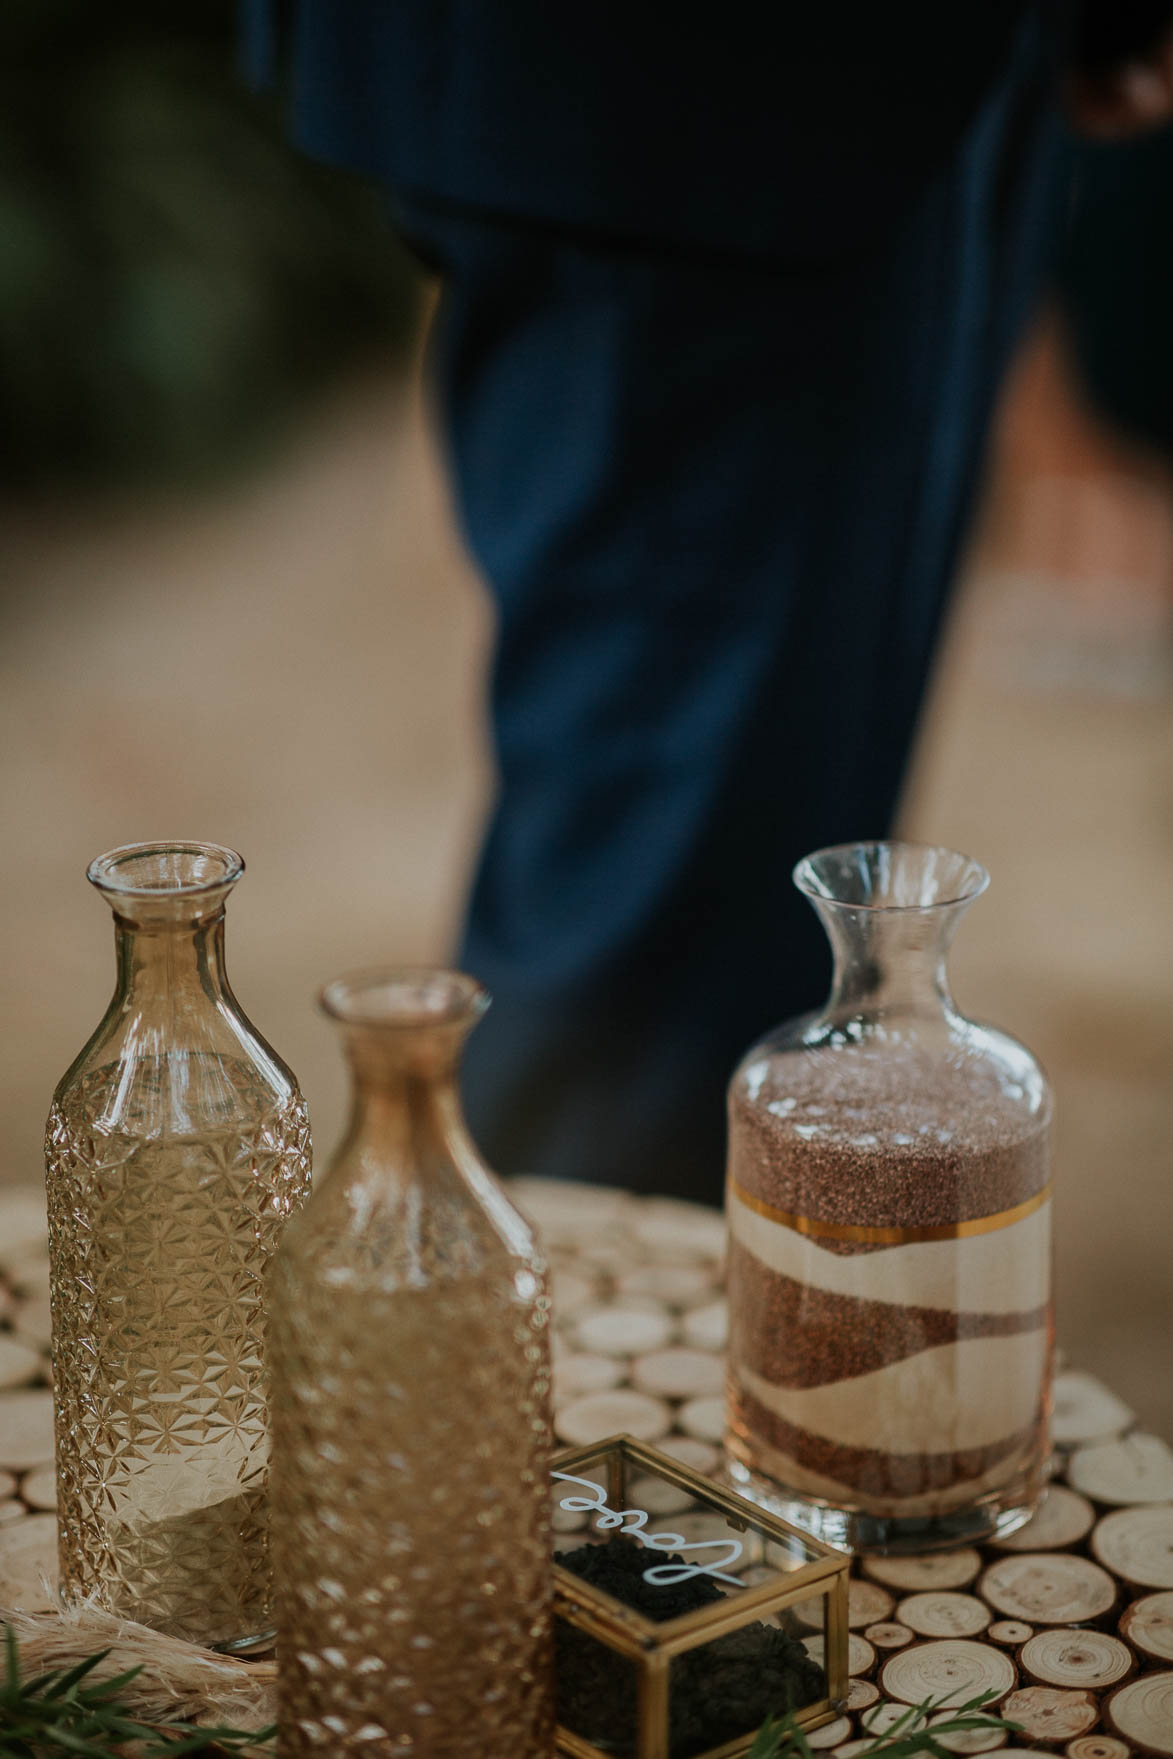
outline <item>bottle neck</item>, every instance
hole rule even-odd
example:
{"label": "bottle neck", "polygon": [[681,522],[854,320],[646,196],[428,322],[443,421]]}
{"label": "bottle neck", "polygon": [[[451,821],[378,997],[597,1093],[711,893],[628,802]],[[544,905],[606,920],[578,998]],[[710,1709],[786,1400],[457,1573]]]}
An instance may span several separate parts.
{"label": "bottle neck", "polygon": [[831,1017],[870,1015],[940,1019],[956,1012],[948,980],[946,957],[962,911],[960,907],[881,909],[862,910],[821,900],[815,903],[831,942],[833,961],[832,987],[826,1010]]}
{"label": "bottle neck", "polygon": [[437,1034],[359,1030],[346,1033],[346,1050],[352,1078],[351,1112],[344,1147],[359,1151],[396,1176],[416,1176],[443,1162],[450,1164],[475,1153],[465,1125],[457,1082],[460,1042],[437,1042]]}
{"label": "bottle neck", "polygon": [[161,1007],[173,1012],[186,999],[205,1001],[232,1000],[225,967],[224,942],[225,913],[223,905],[209,915],[195,920],[135,921],[115,915],[115,937],[117,972],[117,999],[123,1006],[143,1013]]}

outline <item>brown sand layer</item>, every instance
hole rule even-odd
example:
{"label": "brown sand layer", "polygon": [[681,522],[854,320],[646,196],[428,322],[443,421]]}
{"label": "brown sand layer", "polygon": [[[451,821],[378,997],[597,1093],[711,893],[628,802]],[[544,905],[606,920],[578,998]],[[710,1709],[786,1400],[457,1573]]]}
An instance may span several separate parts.
{"label": "brown sand layer", "polygon": [[818,1386],[873,1371],[938,1345],[973,1338],[1011,1335],[1040,1329],[1048,1323],[1047,1307],[1025,1312],[975,1313],[860,1299],[823,1290],[771,1271],[736,1241],[729,1241],[730,1352],[732,1359],[777,1385],[794,1388]]}
{"label": "brown sand layer", "polygon": [[[784,1213],[841,1225],[913,1228],[945,1226],[1010,1210],[1043,1190],[1049,1175],[1049,1118],[1046,1107],[1033,1111],[1025,1091],[978,1057],[950,1059],[907,1048],[890,1056],[832,1049],[783,1054],[744,1069],[734,1083],[730,1101],[730,1178],[752,1197]],[[850,1252],[875,1248],[848,1244],[836,1248]]]}
{"label": "brown sand layer", "polygon": [[837,1443],[787,1422],[733,1380],[731,1386],[731,1429],[743,1437],[760,1437],[766,1446],[792,1458],[800,1467],[848,1486],[865,1498],[905,1498],[945,1491],[961,1483],[984,1478],[1001,1463],[1016,1459],[1033,1450],[1040,1438],[1039,1424],[1033,1423],[986,1446],[938,1453],[901,1454]]}

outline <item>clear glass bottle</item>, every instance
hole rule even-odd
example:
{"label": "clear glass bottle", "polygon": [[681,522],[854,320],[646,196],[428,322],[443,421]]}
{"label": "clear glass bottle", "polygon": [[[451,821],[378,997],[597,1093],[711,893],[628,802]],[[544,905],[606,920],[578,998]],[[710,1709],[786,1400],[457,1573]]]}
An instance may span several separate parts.
{"label": "clear glass bottle", "polygon": [[105,1607],[170,1634],[222,1648],[244,1648],[272,1634],[267,1499],[266,1270],[284,1224],[309,1191],[310,1141],[307,1111],[293,1075],[245,1018],[228,984],[224,963],[224,903],[244,868],[234,851],[205,843],[170,843],[119,848],[93,861],[87,875],[114,909],[118,982],[105,1018],[56,1089],[46,1133],[61,1590],[68,1600],[95,1593]]}
{"label": "clear glass bottle", "polygon": [[736,1486],[831,1543],[855,1549],[920,1550],[1011,1532],[1030,1516],[1044,1485],[1048,1459],[1052,1337],[1050,1265],[1050,1090],[1039,1065],[1020,1042],[960,1015],[949,992],[944,959],[960,918],[989,878],[977,862],[947,850],[896,842],[826,848],[798,863],[794,879],[820,915],[832,943],[835,976],[827,1006],[784,1027],[750,1050],[731,1081],[728,1189],[730,1338],[727,1451]]}
{"label": "clear glass bottle", "polygon": [[353,1114],[330,1169],[287,1234],[273,1277],[274,1540],[278,1619],[280,1754],[412,1755],[414,1759],[547,1759],[553,1749],[549,1495],[549,1310],[544,1267],[531,1231],[479,1157],[462,1119],[455,1077],[462,1043],[489,999],[473,979],[428,969],[358,973],[327,986],[322,1006],[340,1026],[353,1077]]}

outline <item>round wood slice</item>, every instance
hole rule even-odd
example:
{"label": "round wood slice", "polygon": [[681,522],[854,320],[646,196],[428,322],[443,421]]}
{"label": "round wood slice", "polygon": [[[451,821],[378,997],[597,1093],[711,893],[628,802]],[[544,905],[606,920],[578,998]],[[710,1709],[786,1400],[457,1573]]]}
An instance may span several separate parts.
{"label": "round wood slice", "polygon": [[1030,1623],[1048,1625],[1084,1623],[1100,1616],[1114,1605],[1117,1595],[1116,1583],[1099,1565],[1069,1553],[1010,1554],[993,1563],[983,1574],[978,1585],[979,1593],[998,1613]]}
{"label": "round wood slice", "polygon": [[799,1631],[808,1633],[824,1631],[827,1601],[825,1596],[816,1595],[785,1609]]}
{"label": "round wood slice", "polygon": [[1018,1552],[1044,1550],[1049,1551],[1060,1550],[1079,1543],[1091,1529],[1096,1517],[1091,1504],[1085,1497],[1063,1485],[1052,1484],[1047,1489],[1036,1513],[1024,1526],[1008,1536],[994,1542],[998,1550]]}
{"label": "round wood slice", "polygon": [[1104,1517],[1095,1528],[1090,1543],[1091,1552],[1107,1569],[1134,1586],[1161,1589],[1173,1588],[1173,1504],[1137,1506],[1119,1509]]}
{"label": "round wood slice", "polygon": [[575,1336],[583,1352],[618,1357],[623,1357],[661,1349],[669,1343],[673,1329],[672,1320],[662,1308],[649,1312],[632,1305],[596,1307],[579,1315],[575,1325]]}
{"label": "round wood slice", "polygon": [[56,1471],[53,1465],[46,1464],[26,1474],[21,1483],[21,1497],[30,1509],[41,1511],[55,1509],[57,1501]]}
{"label": "round wood slice", "polygon": [[643,1441],[656,1441],[668,1432],[671,1426],[671,1411],[663,1401],[630,1390],[617,1389],[587,1395],[555,1412],[554,1427],[559,1438],[571,1445],[582,1446],[623,1432]]}
{"label": "round wood slice", "polygon": [[1034,1683],[1072,1689],[1102,1691],[1125,1680],[1134,1669],[1134,1658],[1127,1644],[1118,1638],[1096,1630],[1053,1629],[1040,1632],[1030,1638],[1019,1651],[1019,1665]]}
{"label": "round wood slice", "polygon": [[680,1265],[668,1263],[649,1263],[623,1273],[617,1280],[618,1297],[622,1300],[629,1296],[653,1296],[671,1308],[686,1309],[710,1303],[713,1291],[713,1279],[711,1267],[707,1265]]}
{"label": "round wood slice", "polygon": [[723,1359],[717,1355],[684,1347],[677,1347],[636,1356],[632,1366],[632,1380],[638,1388],[655,1396],[673,1399],[684,1399],[720,1395],[723,1389],[725,1373]]}
{"label": "round wood slice", "polygon": [[677,1425],[688,1436],[711,1443],[718,1443],[723,1440],[725,1423],[724,1399],[714,1396],[693,1399],[684,1404],[677,1413]]}
{"label": "round wood slice", "polygon": [[728,1340],[728,1314],[726,1301],[723,1299],[685,1313],[681,1323],[684,1340],[692,1347],[723,1352]]}
{"label": "round wood slice", "polygon": [[983,1561],[975,1548],[960,1548],[914,1556],[901,1556],[864,1558],[863,1567],[869,1578],[905,1593],[936,1590],[951,1590],[967,1587],[977,1575]]}
{"label": "round wood slice", "polygon": [[[856,1629],[869,1624],[874,1618],[890,1611],[893,1603],[891,1595],[877,1585],[858,1579],[849,1581],[848,1598],[848,1628]],[[810,1630],[821,1630],[824,1624],[826,1597],[818,1594],[788,1609],[800,1625]]]}
{"label": "round wood slice", "polygon": [[989,1608],[976,1596],[956,1591],[932,1591],[912,1595],[899,1602],[896,1611],[897,1620],[922,1636],[938,1638],[978,1636],[992,1620]]}
{"label": "round wood slice", "polygon": [[56,1610],[57,1604],[54,1587],[57,1571],[57,1524],[55,1515],[38,1513],[0,1527],[0,1606],[31,1611]]}
{"label": "round wood slice", "polygon": [[47,1389],[6,1393],[0,1406],[0,1466],[19,1471],[51,1461],[54,1455],[53,1396]]}
{"label": "round wood slice", "polygon": [[627,1231],[638,1208],[629,1193],[615,1188],[565,1181],[531,1179],[522,1177],[510,1181],[510,1193],[523,1212],[533,1223],[547,1245],[578,1246],[591,1237],[607,1237]]}
{"label": "round wood slice", "polygon": [[915,1644],[887,1658],[878,1677],[882,1692],[907,1704],[920,1704],[929,1697],[940,1698],[939,1708],[954,1708],[986,1693],[992,1694],[988,1708],[993,1715],[995,1706],[1016,1684],[1017,1674],[1013,1664],[1003,1651],[984,1643],[968,1639],[950,1639]]}
{"label": "round wood slice", "polygon": [[869,1735],[864,1737],[845,1742],[833,1750],[835,1759],[862,1759],[863,1755],[872,1753],[876,1745],[876,1737]]}
{"label": "round wood slice", "polygon": [[597,1294],[593,1281],[565,1270],[555,1270],[551,1277],[551,1297],[554,1321],[560,1326],[567,1323],[584,1310],[597,1306]]}
{"label": "round wood slice", "polygon": [[850,1628],[857,1629],[888,1620],[893,1610],[894,1598],[888,1591],[878,1584],[859,1578],[853,1578],[849,1584],[849,1598],[848,1621]]}
{"label": "round wood slice", "polygon": [[[975,1754],[988,1752],[1003,1747],[1008,1739],[1007,1731],[999,1729],[977,1730],[935,1736],[940,1745],[948,1751],[964,1754]],[[956,1716],[956,1712],[944,1711],[930,1718],[928,1727],[934,1730]]]}
{"label": "round wood slice", "polygon": [[833,1721],[814,1731],[806,1733],[807,1744],[814,1752],[835,1747],[850,1739],[853,1731],[853,1725],[849,1716],[840,1716]]}
{"label": "round wood slice", "polygon": [[1000,1714],[1007,1720],[1019,1725],[1021,1736],[1053,1743],[1065,1742],[1094,1728],[1099,1719],[1098,1701],[1092,1692],[1077,1690],[1064,1690],[1041,1686],[1020,1688],[1009,1696],[1002,1705]]}
{"label": "round wood slice", "polygon": [[613,1278],[624,1274],[644,1261],[646,1254],[640,1244],[629,1237],[603,1237],[579,1241],[569,1261],[582,1274],[602,1275]]}
{"label": "round wood slice", "polygon": [[856,1713],[863,1710],[879,1700],[879,1688],[871,1681],[859,1676],[849,1677],[847,1698],[845,1707],[848,1713]]}
{"label": "round wood slice", "polygon": [[1022,1620],[997,1620],[989,1626],[986,1633],[988,1639],[1005,1646],[1018,1648],[1034,1634],[1032,1626]]}
{"label": "round wood slice", "polygon": [[24,1502],[16,1498],[0,1500],[0,1526],[15,1520],[22,1520],[27,1517],[28,1511]]}
{"label": "round wood slice", "polygon": [[913,1640],[914,1634],[907,1626],[893,1621],[882,1621],[866,1627],[863,1634],[878,1650],[890,1651],[902,1648]]}
{"label": "round wood slice", "polygon": [[862,1730],[875,1736],[888,1735],[897,1723],[904,1723],[904,1732],[911,1732],[925,1726],[924,1713],[918,1710],[910,1714],[910,1704],[881,1699],[861,1715],[860,1724]]}
{"label": "round wood slice", "polygon": [[720,1467],[722,1460],[720,1450],[711,1443],[684,1435],[671,1435],[658,1443],[659,1450],[680,1463],[705,1476],[712,1476]]}
{"label": "round wood slice", "polygon": [[611,1390],[625,1378],[626,1366],[620,1359],[582,1353],[573,1353],[559,1358],[555,1363],[553,1375],[553,1395],[556,1406],[561,1406],[588,1393]]}
{"label": "round wood slice", "polygon": [[1143,1675],[1118,1689],[1106,1700],[1105,1715],[1109,1728],[1143,1753],[1162,1756],[1173,1755],[1173,1670]]}
{"label": "round wood slice", "polygon": [[[730,1519],[718,1511],[694,1509],[692,1513],[686,1513],[673,1517],[670,1523],[671,1532],[680,1537],[682,1543],[690,1545],[718,1541],[725,1546],[736,1534],[730,1523]],[[773,1571],[774,1579],[777,1582],[777,1571]],[[755,1570],[763,1566],[750,1566]]]}
{"label": "round wood slice", "polygon": [[[871,1672],[876,1662],[876,1651],[859,1633],[851,1632],[848,1638],[848,1675],[865,1675]],[[825,1638],[819,1634],[802,1640],[808,1652],[821,1666],[824,1662]]]}
{"label": "round wood slice", "polygon": [[1097,1502],[1112,1505],[1130,1505],[1173,1500],[1173,1450],[1159,1437],[1137,1432],[1119,1439],[1089,1444],[1077,1449],[1068,1463],[1067,1476],[1071,1485]]}
{"label": "round wood slice", "polygon": [[0,1391],[28,1385],[40,1378],[43,1366],[43,1353],[32,1344],[22,1341],[4,1333],[0,1338]]}
{"label": "round wood slice", "polygon": [[723,1212],[671,1199],[653,1198],[642,1201],[637,1207],[633,1232],[655,1260],[688,1263],[699,1259],[722,1260],[725,1252],[727,1233]]}
{"label": "round wood slice", "polygon": [[1131,1604],[1120,1618],[1119,1628],[1123,1637],[1146,1658],[1173,1662],[1173,1591],[1165,1591],[1144,1596]]}
{"label": "round wood slice", "polygon": [[1068,1744],[1065,1750],[1068,1759],[1130,1759],[1130,1750],[1125,1743],[1114,1737],[1099,1733],[1079,1737]]}
{"label": "round wood slice", "polygon": [[660,1516],[681,1514],[695,1507],[695,1498],[689,1490],[675,1485],[668,1480],[649,1475],[633,1478],[628,1485],[625,1501],[629,1506],[645,1510],[652,1515]]}
{"label": "round wood slice", "polygon": [[670,1341],[674,1340],[679,1329],[678,1316],[670,1311],[666,1303],[656,1297],[650,1295],[632,1294],[625,1297],[621,1305],[627,1311],[666,1317],[670,1327]]}
{"label": "round wood slice", "polygon": [[1134,1421],[1134,1414],[1108,1387],[1091,1375],[1075,1371],[1066,1371],[1055,1376],[1052,1421],[1052,1438],[1057,1445],[1066,1446],[1118,1435]]}

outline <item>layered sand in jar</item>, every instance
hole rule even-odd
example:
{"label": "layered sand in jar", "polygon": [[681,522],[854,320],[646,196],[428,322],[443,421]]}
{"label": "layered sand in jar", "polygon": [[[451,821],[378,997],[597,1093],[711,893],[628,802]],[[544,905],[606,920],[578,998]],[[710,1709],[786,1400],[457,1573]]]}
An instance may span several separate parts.
{"label": "layered sand in jar", "polygon": [[742,1465],[800,1493],[880,1518],[940,1516],[1001,1492],[1035,1494],[1044,1456],[1052,1342],[1048,1119],[1011,1073],[985,1057],[931,1055],[911,1044],[895,1053],[890,1040],[878,1056],[865,1048],[796,1050],[750,1062],[733,1088],[728,1209],[730,1228],[730,1450]]}

